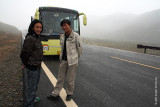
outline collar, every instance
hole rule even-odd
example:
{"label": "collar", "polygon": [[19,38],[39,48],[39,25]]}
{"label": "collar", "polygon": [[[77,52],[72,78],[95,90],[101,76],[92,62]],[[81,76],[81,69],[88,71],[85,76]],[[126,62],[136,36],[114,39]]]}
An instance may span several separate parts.
{"label": "collar", "polygon": [[73,38],[74,36],[74,31],[72,30],[69,36],[69,38]]}
{"label": "collar", "polygon": [[35,37],[39,37],[41,36],[34,33],[33,36]]}

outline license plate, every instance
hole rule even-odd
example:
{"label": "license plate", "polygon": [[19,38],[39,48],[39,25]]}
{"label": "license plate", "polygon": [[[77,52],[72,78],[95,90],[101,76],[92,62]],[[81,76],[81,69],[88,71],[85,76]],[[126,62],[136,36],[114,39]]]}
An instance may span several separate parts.
{"label": "license plate", "polygon": [[43,46],[43,50],[49,50],[48,46]]}

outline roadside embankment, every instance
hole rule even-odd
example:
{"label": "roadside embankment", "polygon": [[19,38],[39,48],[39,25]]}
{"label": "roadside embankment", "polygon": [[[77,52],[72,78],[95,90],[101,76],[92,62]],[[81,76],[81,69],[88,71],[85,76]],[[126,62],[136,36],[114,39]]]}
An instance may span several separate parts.
{"label": "roadside embankment", "polygon": [[19,57],[21,48],[21,32],[17,33],[19,34],[14,34],[2,32],[0,32],[0,107],[22,107],[23,103],[23,88],[22,75],[21,66],[21,62]]}

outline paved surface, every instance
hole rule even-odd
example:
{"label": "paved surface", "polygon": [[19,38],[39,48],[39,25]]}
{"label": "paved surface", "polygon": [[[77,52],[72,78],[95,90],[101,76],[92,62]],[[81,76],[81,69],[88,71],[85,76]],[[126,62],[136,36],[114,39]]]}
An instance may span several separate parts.
{"label": "paved surface", "polygon": [[[160,57],[156,56],[148,55],[115,49],[109,48],[90,45],[83,45],[83,56],[80,58],[78,70],[76,78],[74,95],[73,99],[76,104],[80,107],[156,107],[160,106],[160,91],[159,93],[160,87]],[[50,81],[42,69],[41,77],[37,94],[41,98],[40,102],[36,104],[36,107],[64,107],[66,106],[62,100],[54,101],[46,100],[46,96],[50,94],[54,88]],[[57,78],[59,64],[58,57],[49,56],[44,58],[44,62],[50,70],[55,77]],[[156,101],[158,105],[155,105]],[[158,101],[154,100],[157,99]],[[155,92],[158,91],[158,93]]]}

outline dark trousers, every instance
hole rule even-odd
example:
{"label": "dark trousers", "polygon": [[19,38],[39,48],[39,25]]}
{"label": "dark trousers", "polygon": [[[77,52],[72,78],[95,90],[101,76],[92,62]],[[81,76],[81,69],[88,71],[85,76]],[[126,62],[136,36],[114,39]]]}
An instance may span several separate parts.
{"label": "dark trousers", "polygon": [[34,107],[34,102],[36,95],[37,87],[39,82],[40,76],[40,70],[32,70],[25,68],[24,71],[24,107]]}

